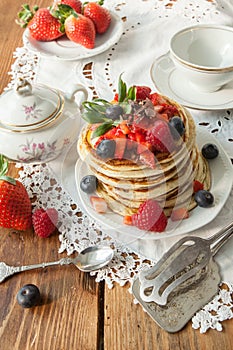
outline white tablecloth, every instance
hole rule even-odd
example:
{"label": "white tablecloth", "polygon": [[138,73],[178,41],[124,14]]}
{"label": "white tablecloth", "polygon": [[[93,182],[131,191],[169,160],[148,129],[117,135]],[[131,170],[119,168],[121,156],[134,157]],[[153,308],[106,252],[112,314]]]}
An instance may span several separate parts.
{"label": "white tablecloth", "polygon": [[[15,79],[20,76],[66,91],[72,83],[79,82],[86,86],[89,92],[89,98],[96,96],[111,100],[117,88],[118,77],[123,72],[124,79],[129,86],[133,84],[149,86],[155,91],[150,75],[150,68],[155,59],[168,51],[170,36],[178,30],[189,25],[200,23],[213,23],[233,26],[233,1],[182,0],[172,1],[131,0],[119,3],[113,0],[106,0],[104,5],[124,20],[124,32],[118,43],[98,56],[78,61],[51,60],[30,52],[25,48],[19,48],[15,54],[16,60],[12,68],[12,81],[10,86],[14,84]],[[40,165],[36,166],[25,165],[19,176],[26,186],[31,196],[36,192],[37,198],[36,206],[54,206],[58,208],[60,221],[60,252],[65,251],[69,254],[78,251],[91,244],[103,244],[107,241],[117,247],[113,265],[96,273],[96,281],[104,279],[111,288],[116,281],[122,285],[133,280],[139,271],[152,265],[178,238],[157,240],[153,244],[154,261],[149,262],[145,261],[143,254],[146,250],[141,242],[126,242],[113,234],[109,241],[109,233],[102,226],[95,222],[83,212],[77,194],[74,176],[74,168],[77,157],[76,147],[74,146],[61,156],[47,166]],[[233,278],[231,273],[233,240],[230,241],[215,258],[220,265],[223,281],[228,284],[227,298],[223,296],[221,290],[215,300],[193,318],[193,327],[200,328],[201,332],[205,332],[210,327],[221,330],[221,321],[232,317],[231,305],[229,298],[231,299]],[[233,159],[233,115],[232,110],[213,111],[209,112],[190,110],[197,124],[213,133],[218,140],[224,147],[229,156]],[[232,219],[233,190],[229,198],[221,212],[214,221],[202,228],[201,236],[208,237]],[[85,64],[92,62],[92,68],[88,71]],[[56,183],[51,185],[51,178],[56,178]],[[216,310],[216,315],[212,314],[211,310]],[[134,251],[139,255],[135,256]]]}

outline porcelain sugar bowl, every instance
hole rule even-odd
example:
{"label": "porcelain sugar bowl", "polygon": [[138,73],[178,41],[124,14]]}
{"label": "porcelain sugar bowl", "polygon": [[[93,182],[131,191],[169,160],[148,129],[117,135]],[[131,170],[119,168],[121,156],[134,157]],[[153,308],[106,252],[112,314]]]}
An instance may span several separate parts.
{"label": "porcelain sugar bowl", "polygon": [[9,159],[16,162],[29,163],[36,163],[47,162],[55,158],[70,144],[74,142],[78,135],[80,127],[80,111],[81,101],[87,99],[87,91],[81,84],[72,85],[70,91],[66,94],[60,91],[41,84],[30,84],[27,80],[19,79],[16,83],[14,88],[4,93],[0,96],[0,153]]}

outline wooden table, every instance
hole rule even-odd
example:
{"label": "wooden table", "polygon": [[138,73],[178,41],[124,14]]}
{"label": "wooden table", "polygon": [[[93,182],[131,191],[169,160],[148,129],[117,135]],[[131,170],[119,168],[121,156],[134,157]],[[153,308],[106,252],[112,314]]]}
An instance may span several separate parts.
{"label": "wooden table", "polygon": [[[193,330],[190,322],[183,330],[175,334],[169,334],[157,326],[139,305],[134,305],[132,296],[128,291],[129,286],[121,287],[117,284],[111,291],[103,282],[97,284],[92,276],[81,272],[71,265],[66,267],[53,267],[25,272],[21,274],[15,275],[0,285],[0,350],[44,350],[75,350],[79,349],[88,350],[114,350],[118,349],[131,350],[197,350],[214,349],[229,350],[233,348],[233,320],[224,322],[224,331],[220,332],[211,330],[202,336],[198,330]],[[0,228],[0,260],[13,265],[28,264],[59,259],[66,254],[58,254],[59,244],[58,236],[54,235],[47,239],[37,239],[32,231],[22,232]],[[0,89],[1,93],[10,80],[9,72],[13,61],[13,53],[16,48],[22,46],[22,30],[14,22],[21,5],[21,0],[0,0],[0,24],[1,32],[0,47],[1,51],[0,70],[1,74]],[[16,295],[21,286],[28,283],[34,283],[39,287],[43,297],[43,305],[30,309],[23,309],[17,304]],[[51,4],[48,0],[38,0],[37,5],[44,6]],[[9,174],[17,176],[17,171],[12,164]],[[34,0],[28,0],[29,5],[35,4]]]}

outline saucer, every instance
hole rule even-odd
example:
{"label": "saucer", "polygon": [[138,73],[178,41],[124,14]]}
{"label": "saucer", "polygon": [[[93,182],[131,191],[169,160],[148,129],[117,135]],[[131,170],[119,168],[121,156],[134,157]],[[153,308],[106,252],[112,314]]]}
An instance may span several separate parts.
{"label": "saucer", "polygon": [[23,36],[23,40],[25,47],[29,50],[33,52],[39,53],[41,56],[53,59],[70,60],[68,61],[78,60],[95,56],[107,50],[111,47],[118,42],[123,32],[123,24],[121,20],[118,16],[111,12],[111,22],[110,26],[107,31],[103,34],[96,34],[95,47],[92,49],[88,49],[80,45],[75,43],[68,39],[65,35],[55,40],[47,42],[38,41],[32,38],[28,29],[25,30]]}
{"label": "saucer", "polygon": [[182,105],[190,108],[202,110],[218,110],[229,109],[233,108],[233,82],[226,85],[221,89],[215,92],[209,93],[201,92],[191,85],[190,83],[182,73],[177,70],[170,57],[169,53],[161,56],[152,64],[151,71],[151,77],[153,81],[155,86],[160,93],[169,97],[173,99]]}

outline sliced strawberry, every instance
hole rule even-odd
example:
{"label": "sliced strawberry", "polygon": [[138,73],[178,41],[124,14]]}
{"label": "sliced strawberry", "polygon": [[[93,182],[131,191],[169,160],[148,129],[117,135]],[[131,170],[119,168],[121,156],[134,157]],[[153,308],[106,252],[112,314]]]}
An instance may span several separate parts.
{"label": "sliced strawberry", "polygon": [[94,209],[97,213],[106,213],[107,209],[107,205],[106,201],[102,198],[97,196],[91,196],[90,199],[90,201]]}
{"label": "sliced strawberry", "polygon": [[178,208],[173,210],[171,214],[171,220],[174,221],[179,221],[185,219],[189,217],[189,210],[188,212],[187,208],[181,207],[183,208]]}
{"label": "sliced strawberry", "polygon": [[193,183],[193,192],[195,193],[199,191],[199,190],[203,190],[204,188],[204,184],[198,181],[199,180],[194,180]]}
{"label": "sliced strawberry", "polygon": [[102,136],[106,139],[114,139],[118,136],[116,136],[117,129],[118,128],[114,127],[108,131],[103,135]]}
{"label": "sliced strawberry", "polygon": [[147,149],[147,150],[141,153],[139,158],[141,162],[145,165],[146,165],[150,168],[154,169],[156,168],[155,157],[153,153],[152,151],[151,153],[151,151]]}
{"label": "sliced strawberry", "polygon": [[115,139],[116,145],[115,151],[114,158],[119,159],[123,159],[126,147],[127,139],[125,138],[117,138]]}
{"label": "sliced strawberry", "polygon": [[159,105],[161,106],[162,104],[166,103],[166,101],[160,94],[156,93],[152,93],[151,95],[150,93],[150,99],[152,102],[154,106]]}
{"label": "sliced strawberry", "polygon": [[152,128],[147,131],[146,141],[148,142],[159,152],[171,153],[175,148],[175,144],[168,125],[165,121],[161,120],[156,120]]}
{"label": "sliced strawberry", "polygon": [[162,113],[167,115],[169,120],[171,118],[175,115],[178,115],[179,113],[176,107],[176,106],[165,103],[163,105]]}
{"label": "sliced strawberry", "polygon": [[119,126],[120,130],[121,128],[122,133],[126,135],[130,133],[130,129],[128,125],[127,126],[127,121],[122,121],[120,125]]}
{"label": "sliced strawberry", "polygon": [[123,223],[126,225],[130,225],[131,227],[132,223],[132,217],[129,215],[125,215],[123,219]]}

